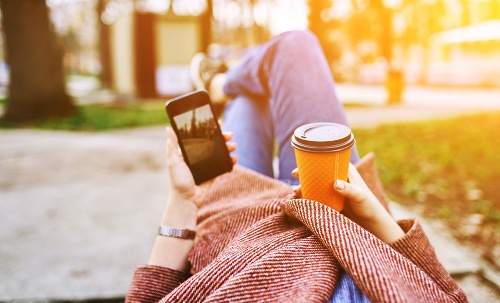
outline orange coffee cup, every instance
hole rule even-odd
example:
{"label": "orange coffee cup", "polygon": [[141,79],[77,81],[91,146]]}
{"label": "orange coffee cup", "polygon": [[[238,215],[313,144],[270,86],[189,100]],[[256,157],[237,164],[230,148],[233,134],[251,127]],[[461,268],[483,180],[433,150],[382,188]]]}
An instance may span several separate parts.
{"label": "orange coffee cup", "polygon": [[301,188],[303,198],[317,201],[326,205],[338,211],[342,210],[344,206],[344,197],[334,191],[334,183],[338,178],[347,182],[347,176],[352,146],[355,142],[354,136],[349,128],[341,124],[325,122],[307,124],[299,127],[294,132],[291,143],[294,148],[299,172],[299,177]]}

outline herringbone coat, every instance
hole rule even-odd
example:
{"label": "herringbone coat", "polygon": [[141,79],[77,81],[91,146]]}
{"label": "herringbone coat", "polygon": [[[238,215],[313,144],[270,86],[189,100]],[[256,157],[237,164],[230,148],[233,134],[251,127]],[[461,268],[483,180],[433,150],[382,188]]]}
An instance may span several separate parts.
{"label": "herringbone coat", "polygon": [[[189,257],[191,272],[185,273],[162,267],[145,265],[136,269],[126,302],[327,302],[331,297],[342,272],[346,271],[371,302],[468,302],[464,292],[459,288],[436,258],[434,251],[416,219],[403,220],[398,222],[407,235],[389,246],[338,212],[317,202],[303,199],[292,199],[293,190],[290,186],[241,167],[236,166],[232,173],[219,177],[213,185],[211,191],[199,212],[197,234],[192,252]],[[386,205],[387,201],[378,178],[373,156],[369,155],[360,161],[357,166],[360,173],[381,202]]]}

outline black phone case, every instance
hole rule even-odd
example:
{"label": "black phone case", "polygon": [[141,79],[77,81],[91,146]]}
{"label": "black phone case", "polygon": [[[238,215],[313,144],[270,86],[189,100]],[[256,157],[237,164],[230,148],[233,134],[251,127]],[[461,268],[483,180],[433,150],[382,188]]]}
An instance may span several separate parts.
{"label": "black phone case", "polygon": [[[178,138],[179,145],[181,149],[183,156],[193,176],[195,183],[198,185],[202,183],[232,170],[233,164],[231,159],[211,104],[209,96],[206,91],[195,91],[167,101],[165,106],[170,123]],[[204,115],[203,120],[197,120],[196,112],[201,111]],[[178,124],[181,115],[185,120],[182,126]],[[193,161],[195,157],[203,160]],[[186,118],[190,116],[190,120]]]}

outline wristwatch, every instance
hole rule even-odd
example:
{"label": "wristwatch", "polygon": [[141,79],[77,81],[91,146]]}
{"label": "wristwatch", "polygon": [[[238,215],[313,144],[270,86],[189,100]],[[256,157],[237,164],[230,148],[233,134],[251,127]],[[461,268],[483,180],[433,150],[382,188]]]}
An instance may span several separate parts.
{"label": "wristwatch", "polygon": [[185,239],[194,239],[196,235],[196,232],[192,230],[175,228],[170,226],[166,226],[160,225],[158,231],[158,235],[169,237],[173,237]]}

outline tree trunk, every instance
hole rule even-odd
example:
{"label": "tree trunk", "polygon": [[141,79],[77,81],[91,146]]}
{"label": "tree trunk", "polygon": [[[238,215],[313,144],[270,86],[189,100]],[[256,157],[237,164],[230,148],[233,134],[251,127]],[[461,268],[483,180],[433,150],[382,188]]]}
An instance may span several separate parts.
{"label": "tree trunk", "polygon": [[322,16],[323,12],[331,8],[333,4],[332,0],[308,0],[309,13],[308,18],[308,27],[311,32],[315,34],[319,41],[322,48],[324,54],[330,66],[340,58],[340,54],[338,50],[338,46],[336,44],[331,38],[332,29],[334,29],[336,21],[332,20],[327,21],[323,20]]}
{"label": "tree trunk", "polygon": [[101,16],[105,9],[107,1],[103,0],[99,0],[96,7],[97,11],[98,22],[99,32],[99,51],[101,67],[101,86],[105,88],[111,88],[113,83],[112,72],[111,52],[110,37],[110,26],[102,22]]}
{"label": "tree trunk", "polygon": [[467,26],[471,24],[471,16],[469,4],[470,6],[470,4],[468,0],[460,0],[460,2],[462,10],[462,22],[461,26]]}
{"label": "tree trunk", "polygon": [[48,9],[44,1],[38,0],[0,0],[0,6],[2,13],[2,22],[5,39],[6,56],[10,71],[9,99],[4,119],[11,122],[22,122],[73,115],[75,108],[66,92],[62,60],[63,56],[63,49],[58,43],[56,35],[51,29],[48,17]]}
{"label": "tree trunk", "polygon": [[156,15],[151,13],[144,13],[134,12],[134,61],[136,85],[136,95],[141,98],[155,98],[158,96],[156,88],[156,56],[155,33],[155,25]]}
{"label": "tree trunk", "polygon": [[488,19],[494,19],[492,20],[499,19],[500,17],[500,1],[496,0],[490,0],[490,18]]}
{"label": "tree trunk", "polygon": [[201,15],[200,20],[200,30],[201,28],[200,35],[201,39],[200,43],[200,47],[202,51],[208,53],[208,48],[209,46],[212,41],[212,27],[213,5],[213,1],[211,0],[207,0],[207,7],[205,12]]}

